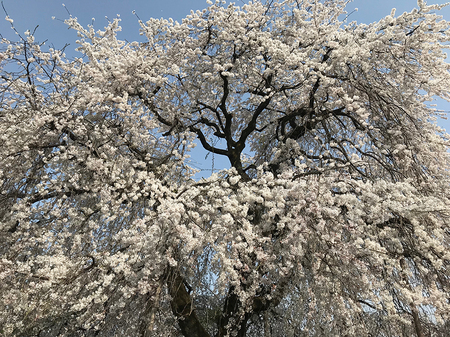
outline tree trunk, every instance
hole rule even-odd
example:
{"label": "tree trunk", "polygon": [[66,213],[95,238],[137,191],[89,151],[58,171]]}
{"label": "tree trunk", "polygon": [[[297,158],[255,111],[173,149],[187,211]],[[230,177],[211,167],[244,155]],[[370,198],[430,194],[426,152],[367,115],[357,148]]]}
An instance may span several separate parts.
{"label": "tree trunk", "polygon": [[184,284],[184,280],[177,269],[173,268],[169,271],[169,276],[167,282],[169,292],[172,298],[171,304],[172,312],[178,319],[179,326],[183,335],[186,337],[210,337],[210,336],[198,319],[190,296]]}
{"label": "tree trunk", "polygon": [[245,337],[246,333],[246,327],[247,321],[250,316],[246,313],[243,318],[240,318],[239,312],[242,307],[238,297],[234,292],[234,287],[230,287],[227,297],[225,301],[223,311],[217,322],[218,330],[216,337],[224,337],[228,331],[227,326],[231,323],[235,329],[239,326],[237,337]]}

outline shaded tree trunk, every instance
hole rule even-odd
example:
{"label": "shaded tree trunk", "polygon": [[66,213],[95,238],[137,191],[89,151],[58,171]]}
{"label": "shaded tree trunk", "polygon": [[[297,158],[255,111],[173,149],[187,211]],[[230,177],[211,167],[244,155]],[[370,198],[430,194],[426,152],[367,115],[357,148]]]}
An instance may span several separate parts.
{"label": "shaded tree trunk", "polygon": [[218,319],[217,325],[218,327],[218,331],[215,337],[224,337],[227,333],[228,329],[230,329],[226,327],[230,324],[237,329],[237,325],[239,325],[239,329],[236,337],[245,337],[247,328],[247,322],[250,317],[249,313],[245,313],[243,318],[239,317],[239,314],[242,308],[242,304],[237,296],[234,291],[234,287],[230,287],[227,297],[225,301],[222,315]]}
{"label": "shaded tree trunk", "polygon": [[191,297],[186,289],[183,278],[177,269],[171,268],[167,282],[169,292],[172,298],[171,305],[173,314],[177,317],[180,329],[184,336],[189,337],[210,337],[210,336],[198,319],[193,304]]}

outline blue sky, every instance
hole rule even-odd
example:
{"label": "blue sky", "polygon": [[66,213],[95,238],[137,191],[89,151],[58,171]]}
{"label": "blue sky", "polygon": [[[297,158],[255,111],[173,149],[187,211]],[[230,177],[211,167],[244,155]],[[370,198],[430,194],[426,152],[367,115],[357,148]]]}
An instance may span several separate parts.
{"label": "blue sky", "polygon": [[[22,33],[29,29],[33,30],[39,24],[35,36],[37,41],[47,40],[47,45],[57,48],[61,48],[67,43],[71,43],[66,53],[71,54],[76,46],[74,42],[77,38],[76,34],[73,30],[68,30],[63,21],[71,15],[78,18],[80,23],[84,26],[91,23],[95,17],[94,27],[103,28],[107,23],[105,16],[112,19],[119,13],[121,18],[122,31],[118,38],[130,41],[140,40],[139,27],[136,16],[132,14],[133,9],[144,22],[151,17],[157,17],[172,18],[179,21],[193,10],[202,9],[207,6],[206,0],[165,0],[161,1],[149,0],[17,0],[3,0],[3,4],[12,19],[17,30]],[[348,11],[358,8],[357,12],[352,13],[349,20],[364,23],[370,23],[376,21],[389,14],[394,6],[397,10],[396,15],[400,14],[417,6],[416,0],[354,0],[348,7]],[[5,17],[5,13],[0,13],[0,31],[3,37],[16,40],[9,22],[1,19]],[[205,160],[205,154],[198,153],[193,159],[201,169],[211,170],[213,157],[209,155]],[[214,168],[228,167],[227,162],[216,155],[214,159]],[[450,5],[440,12],[444,19],[450,20]],[[450,104],[445,102],[438,102],[438,107],[443,110],[450,111]],[[450,132],[450,121],[442,121],[438,123]],[[428,3],[443,4],[447,1],[439,0],[429,0]],[[236,0],[237,5],[243,1]],[[205,176],[210,175],[205,172]]]}
{"label": "blue sky", "polygon": [[[47,39],[57,48],[69,41],[74,41],[76,35],[65,26],[62,21],[68,17],[67,9],[71,15],[77,17],[82,25],[86,25],[92,22],[92,18],[96,19],[95,26],[102,27],[106,24],[105,15],[111,19],[120,14],[122,21],[123,32],[121,38],[129,40],[135,40],[139,38],[138,31],[139,27],[136,18],[132,13],[133,9],[143,21],[151,17],[162,17],[180,20],[188,14],[190,10],[204,9],[207,5],[205,0],[164,0],[160,1],[150,0],[25,0],[2,0],[4,5],[19,32],[23,32],[28,29],[32,30],[39,24],[36,36],[41,41]],[[348,7],[349,12],[358,7],[358,12],[353,13],[349,18],[358,22],[371,23],[389,14],[394,6],[397,10],[397,15],[418,6],[415,0],[354,0]],[[8,38],[13,36],[8,21],[0,20],[0,33]],[[450,6],[440,11],[444,18],[450,19]],[[428,2],[443,4],[445,0],[429,0]],[[237,4],[243,1],[237,0]],[[52,21],[52,17],[57,18]]]}

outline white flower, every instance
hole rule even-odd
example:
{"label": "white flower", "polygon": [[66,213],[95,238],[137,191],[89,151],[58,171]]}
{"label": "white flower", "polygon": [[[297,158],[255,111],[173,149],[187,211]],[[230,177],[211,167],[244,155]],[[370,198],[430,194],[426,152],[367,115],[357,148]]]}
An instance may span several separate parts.
{"label": "white flower", "polygon": [[241,178],[240,176],[234,176],[232,177],[231,178],[230,176],[229,181],[231,185],[235,185]]}

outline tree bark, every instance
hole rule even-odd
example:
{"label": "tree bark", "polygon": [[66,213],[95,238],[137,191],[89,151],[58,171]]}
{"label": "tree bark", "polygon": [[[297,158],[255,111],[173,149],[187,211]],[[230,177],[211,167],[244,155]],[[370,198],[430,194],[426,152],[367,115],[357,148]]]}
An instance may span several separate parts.
{"label": "tree bark", "polygon": [[229,329],[226,327],[230,324],[233,324],[235,329],[239,324],[239,329],[236,337],[243,337],[246,335],[247,321],[250,316],[245,312],[244,317],[240,318],[239,316],[239,312],[242,307],[242,304],[237,296],[234,291],[233,285],[229,290],[224,305],[223,311],[219,318],[217,323],[218,331],[215,337],[224,337],[227,333]]}
{"label": "tree bark", "polygon": [[172,312],[177,318],[182,334],[186,337],[210,337],[210,336],[198,319],[190,296],[185,287],[183,278],[176,268],[171,268],[167,282],[169,292],[172,298],[171,304]]}

